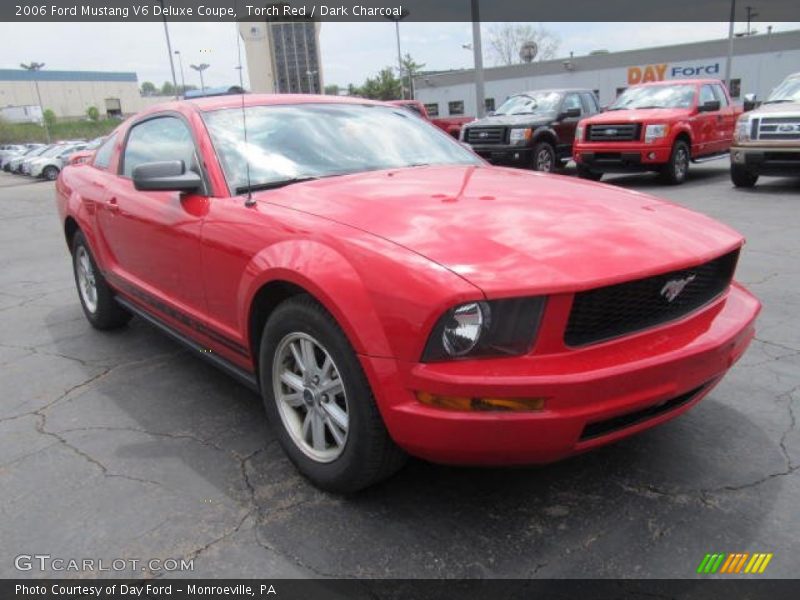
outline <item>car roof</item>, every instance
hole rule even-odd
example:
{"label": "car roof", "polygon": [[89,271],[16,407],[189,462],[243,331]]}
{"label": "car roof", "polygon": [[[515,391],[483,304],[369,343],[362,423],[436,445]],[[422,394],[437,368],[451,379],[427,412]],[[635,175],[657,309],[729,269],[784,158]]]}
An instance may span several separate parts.
{"label": "car roof", "polygon": [[387,103],[356,97],[348,97],[329,95],[295,94],[248,94],[243,94],[206,97],[176,101],[155,105],[146,110],[141,114],[146,114],[189,107],[201,112],[208,112],[223,109],[258,106],[277,105],[320,104],[386,105]]}

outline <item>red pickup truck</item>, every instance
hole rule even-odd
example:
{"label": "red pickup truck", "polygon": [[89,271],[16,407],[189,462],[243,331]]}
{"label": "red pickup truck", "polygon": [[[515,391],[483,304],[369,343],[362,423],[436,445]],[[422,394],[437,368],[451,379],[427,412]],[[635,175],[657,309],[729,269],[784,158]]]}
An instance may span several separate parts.
{"label": "red pickup truck", "polygon": [[723,83],[716,79],[700,79],[649,83],[628,88],[606,111],[581,121],[576,132],[573,153],[580,177],[599,180],[605,172],[634,171],[659,171],[664,181],[671,184],[681,184],[687,176],[690,162],[698,162],[727,155],[730,149],[736,122],[743,109],[734,105]]}
{"label": "red pickup truck", "polygon": [[466,124],[476,120],[472,117],[431,118],[425,106],[422,102],[415,100],[398,100],[389,102],[391,104],[404,107],[417,113],[423,118],[429,121],[455,138],[459,138],[462,127]]}

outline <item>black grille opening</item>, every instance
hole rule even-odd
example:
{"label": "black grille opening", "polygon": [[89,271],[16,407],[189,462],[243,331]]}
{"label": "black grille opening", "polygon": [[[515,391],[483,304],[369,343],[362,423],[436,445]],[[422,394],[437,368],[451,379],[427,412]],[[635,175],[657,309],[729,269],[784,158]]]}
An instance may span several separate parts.
{"label": "black grille opening", "polygon": [[501,127],[475,127],[471,128],[468,128],[466,134],[466,142],[479,145],[484,144],[501,144],[505,142],[505,128]]}
{"label": "black grille opening", "polygon": [[681,317],[710,302],[729,287],[734,272],[739,254],[738,250],[698,266],[611,286],[580,292],[575,295],[564,338],[568,346],[581,346],[618,337],[661,324]]}
{"label": "black grille opening", "polygon": [[641,123],[628,123],[624,124],[597,124],[589,125],[587,129],[587,137],[588,141],[632,141],[640,139],[641,127]]}
{"label": "black grille opening", "polygon": [[634,412],[627,413],[608,419],[587,424],[580,437],[580,442],[612,433],[654,418],[685,405],[706,388],[708,384],[704,384],[683,394],[665,401]]}

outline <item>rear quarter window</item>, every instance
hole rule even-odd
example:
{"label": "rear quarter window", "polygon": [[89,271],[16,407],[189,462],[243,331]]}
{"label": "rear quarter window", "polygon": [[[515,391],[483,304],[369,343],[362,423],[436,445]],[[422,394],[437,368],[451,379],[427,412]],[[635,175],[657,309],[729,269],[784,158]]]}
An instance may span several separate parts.
{"label": "rear quarter window", "polygon": [[102,169],[108,169],[115,144],[116,143],[117,135],[113,134],[98,148],[95,154],[94,159],[92,164],[96,167]]}

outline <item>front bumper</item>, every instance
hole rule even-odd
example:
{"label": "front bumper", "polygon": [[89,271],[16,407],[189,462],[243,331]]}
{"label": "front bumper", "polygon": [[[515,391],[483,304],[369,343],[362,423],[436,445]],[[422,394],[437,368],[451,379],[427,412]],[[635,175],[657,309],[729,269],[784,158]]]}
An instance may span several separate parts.
{"label": "front bumper", "polygon": [[40,177],[42,173],[43,169],[42,165],[34,165],[30,166],[28,174],[31,176],[36,177]]}
{"label": "front bumper", "polygon": [[532,148],[523,146],[491,145],[482,146],[480,145],[471,145],[474,152],[489,162],[494,165],[515,166],[529,166],[532,162]]}
{"label": "front bumper", "polygon": [[[502,465],[547,463],[624,438],[683,413],[705,396],[746,349],[754,334],[754,321],[760,309],[759,301],[736,283],[725,295],[699,312],[657,328],[612,341],[549,354],[532,353],[524,357],[431,363],[405,363],[388,358],[361,357],[391,437],[410,454],[432,461],[451,464]],[[534,412],[460,412],[430,407],[416,401],[416,390],[446,395],[478,397],[546,397],[544,409]]]}
{"label": "front bumper", "polygon": [[797,175],[800,171],[800,146],[783,148],[775,147],[761,147],[733,146],[730,153],[732,167],[741,167],[755,175]]}
{"label": "front bumper", "polygon": [[573,155],[575,162],[597,172],[614,172],[647,171],[656,170],[669,161],[672,149],[670,145],[647,144],[639,142],[610,144],[583,142],[575,145]]}

